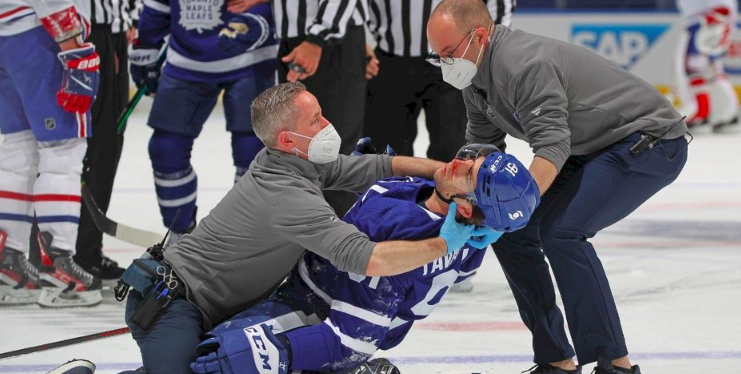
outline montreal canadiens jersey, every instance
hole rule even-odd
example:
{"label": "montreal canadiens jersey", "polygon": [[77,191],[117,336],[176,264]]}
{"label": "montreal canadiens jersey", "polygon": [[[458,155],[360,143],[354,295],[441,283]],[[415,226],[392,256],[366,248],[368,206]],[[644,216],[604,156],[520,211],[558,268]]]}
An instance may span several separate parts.
{"label": "montreal canadiens jersey", "polygon": [[[334,355],[329,355],[330,367],[314,368],[292,368],[304,370],[338,370],[351,366],[348,362],[360,363],[372,355],[378,349],[389,349],[399,344],[415,322],[428,316],[454,283],[460,282],[472,274],[480,266],[486,251],[464,247],[412,271],[391,277],[369,277],[339,271],[326,260],[310,252],[306,253],[292,277],[299,276],[304,283],[330,306],[329,316],[318,327],[330,330],[340,338],[334,340],[338,346],[327,349]],[[426,209],[422,204],[433,191],[434,182],[412,177],[394,177],[379,181],[360,197],[343,220],[355,226],[375,241],[400,240],[421,240],[438,236],[445,217]]]}
{"label": "montreal canadiens jersey", "polygon": [[235,15],[226,10],[228,0],[144,0],[144,5],[138,26],[140,46],[147,48],[157,48],[163,44],[166,37],[170,36],[164,73],[181,79],[195,81],[212,81],[237,79],[255,74],[275,74],[277,66],[277,53],[278,49],[273,16],[269,4],[259,4],[250,8],[247,12],[262,18],[266,27],[262,31],[265,35],[264,42],[252,50],[226,52],[218,47],[218,34]]}
{"label": "montreal canadiens jersey", "polygon": [[83,25],[89,29],[90,0],[2,0],[0,3],[0,36],[8,36],[18,34],[29,30],[33,28],[41,26],[40,19],[68,8],[74,5],[77,12],[83,19]]}

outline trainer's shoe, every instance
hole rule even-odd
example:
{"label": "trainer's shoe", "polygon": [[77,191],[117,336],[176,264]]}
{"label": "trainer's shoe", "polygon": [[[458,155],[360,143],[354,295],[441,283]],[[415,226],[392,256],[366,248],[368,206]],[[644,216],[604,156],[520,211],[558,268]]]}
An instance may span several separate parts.
{"label": "trainer's shoe", "polygon": [[96,366],[91,362],[87,360],[81,359],[73,359],[49,372],[46,374],[92,374],[95,372]]}
{"label": "trainer's shoe", "polygon": [[523,373],[529,372],[529,374],[582,374],[582,367],[578,365],[576,370],[566,370],[547,364],[536,364],[536,365],[525,371]]}
{"label": "trainer's shoe", "polygon": [[399,369],[387,359],[383,358],[377,358],[369,361],[356,368],[344,373],[345,374],[400,374]]}
{"label": "trainer's shoe", "polygon": [[102,302],[101,289],[101,282],[79,266],[72,258],[72,252],[52,247],[53,236],[47,232],[40,232],[38,236],[41,258],[40,274],[41,284],[44,289],[39,299],[39,305],[47,307],[93,306]]}
{"label": "trainer's shoe", "polygon": [[112,280],[118,280],[124,273],[125,269],[119,266],[117,262],[105,256],[98,257],[91,262],[86,262],[78,256],[74,256],[73,258],[76,263],[80,265],[81,268],[89,273],[94,277],[103,280],[101,281]]}
{"label": "trainer's shoe", "polygon": [[618,368],[614,367],[610,360],[599,358],[597,366],[593,369],[593,374],[642,374],[638,365],[633,365],[630,369],[622,368]]}
{"label": "trainer's shoe", "polygon": [[7,235],[5,231],[0,230],[0,306],[33,304],[38,301],[41,290],[38,271],[33,265],[29,263],[24,253],[14,249],[5,246]]}

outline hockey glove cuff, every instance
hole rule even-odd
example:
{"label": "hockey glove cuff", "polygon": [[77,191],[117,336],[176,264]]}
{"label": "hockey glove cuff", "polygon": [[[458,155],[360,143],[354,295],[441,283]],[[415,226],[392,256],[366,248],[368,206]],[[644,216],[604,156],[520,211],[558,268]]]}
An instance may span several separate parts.
{"label": "hockey glove cuff", "polygon": [[265,323],[261,325],[232,330],[217,335],[202,342],[197,349],[200,356],[190,365],[193,373],[212,374],[218,373],[227,374],[243,373],[248,374],[260,374],[265,373],[284,374],[288,373],[288,353],[282,344]]}
{"label": "hockey glove cuff", "polygon": [[92,43],[88,43],[80,48],[67,50],[59,53],[58,57],[63,66],[63,74],[62,85],[60,89],[57,93],[57,102],[66,112],[83,113],[88,111],[97,93],[99,82],[99,73],[100,59],[98,55],[95,51],[95,47]]}

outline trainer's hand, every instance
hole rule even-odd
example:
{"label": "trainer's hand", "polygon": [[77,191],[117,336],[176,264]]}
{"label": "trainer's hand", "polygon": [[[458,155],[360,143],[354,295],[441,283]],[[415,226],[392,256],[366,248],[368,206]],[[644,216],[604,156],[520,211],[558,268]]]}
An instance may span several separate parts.
{"label": "trainer's hand", "polygon": [[322,51],[321,47],[308,41],[304,41],[287,55],[282,58],[281,61],[287,64],[291,62],[301,67],[307,72],[301,73],[292,69],[288,71],[287,78],[288,82],[295,82],[299,80],[303,80],[315,74],[320,61]]}
{"label": "trainer's hand", "polygon": [[470,238],[467,242],[471,247],[478,249],[484,249],[498,240],[504,233],[487,227],[481,227],[474,230]]}
{"label": "trainer's hand", "polygon": [[371,79],[379,74],[379,61],[373,49],[370,45],[366,45],[366,75],[365,73],[366,79]]}
{"label": "trainer's hand", "polygon": [[463,224],[456,221],[456,216],[457,204],[453,202],[449,205],[449,210],[443,225],[441,228],[439,236],[445,240],[448,246],[447,251],[448,254],[463,247],[471,237],[476,226]]}
{"label": "trainer's hand", "polygon": [[270,0],[229,0],[227,4],[227,11],[234,13],[243,13],[253,6],[262,3],[266,3]]}

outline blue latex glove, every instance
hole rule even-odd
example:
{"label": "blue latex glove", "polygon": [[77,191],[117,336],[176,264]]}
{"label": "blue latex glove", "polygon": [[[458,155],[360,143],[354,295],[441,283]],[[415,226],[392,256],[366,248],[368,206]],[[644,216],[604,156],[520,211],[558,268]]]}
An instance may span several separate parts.
{"label": "blue latex glove", "polygon": [[156,93],[160,74],[161,67],[158,63],[159,53],[159,48],[153,48],[141,47],[136,39],[129,47],[128,53],[129,55],[131,77],[138,89],[144,86],[148,95],[152,96]]}
{"label": "blue latex glove", "polygon": [[447,253],[449,254],[465,245],[472,235],[475,228],[475,225],[469,225],[457,222],[456,219],[456,214],[457,204],[454,202],[450,204],[448,213],[442,227],[441,228],[439,236],[445,240],[448,246]]}
{"label": "blue latex glove", "polygon": [[[234,329],[214,336],[202,342],[197,349],[201,356],[189,365],[194,373],[205,374],[259,374],[266,372],[281,374],[288,374],[288,355],[286,350],[267,325],[263,324],[259,326],[254,326],[243,329]],[[259,356],[259,360],[254,359]]]}
{"label": "blue latex glove", "polygon": [[482,227],[474,230],[471,237],[467,242],[471,247],[478,249],[484,249],[498,240],[503,234],[503,233],[487,227]]}
{"label": "blue latex glove", "polygon": [[264,44],[268,38],[270,33],[270,27],[266,19],[259,15],[250,13],[245,13],[236,15],[228,20],[227,27],[223,28],[219,33],[218,40],[218,47],[223,51],[229,54],[237,55],[257,48]]}

